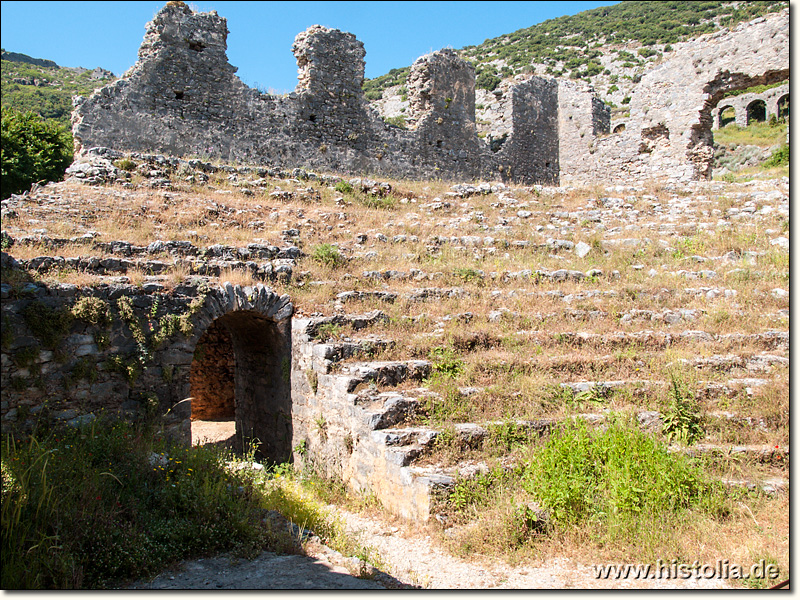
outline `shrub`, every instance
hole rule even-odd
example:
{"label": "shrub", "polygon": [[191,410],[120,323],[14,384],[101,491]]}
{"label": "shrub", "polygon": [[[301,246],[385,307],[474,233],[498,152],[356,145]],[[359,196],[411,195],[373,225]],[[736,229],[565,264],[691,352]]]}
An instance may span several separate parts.
{"label": "shrub", "polygon": [[6,437],[2,449],[2,588],[7,589],[56,589],[104,587],[118,581],[155,574],[173,561],[233,549],[249,555],[276,544],[275,534],[260,518],[260,497],[247,470],[231,470],[225,465],[229,457],[210,447],[189,448],[164,445],[148,430],[122,424],[98,423],[82,428],[55,429],[20,443]]}
{"label": "shrub", "polygon": [[789,160],[790,154],[788,145],[783,145],[772,154],[762,165],[763,167],[768,168],[783,166],[789,165]]}
{"label": "shrub", "polygon": [[342,255],[337,247],[327,243],[323,243],[315,247],[311,255],[313,260],[331,268],[335,268],[342,265],[345,261],[345,257]]}
{"label": "shrub", "polygon": [[721,517],[726,511],[721,484],[710,483],[686,457],[669,453],[664,445],[636,428],[615,420],[604,430],[592,430],[582,421],[565,424],[553,432],[548,442],[535,453],[524,474],[524,486],[550,514],[556,524],[564,526],[598,523],[601,527],[614,526],[618,529],[635,529],[640,518],[645,522],[652,517],[665,518],[695,507]]}
{"label": "shrub", "polygon": [[2,109],[2,178],[0,186],[3,199],[28,189],[34,183],[42,181],[56,181],[62,179],[65,169],[72,163],[73,153],[73,144],[71,135],[64,129],[29,112],[21,113],[12,110]]}

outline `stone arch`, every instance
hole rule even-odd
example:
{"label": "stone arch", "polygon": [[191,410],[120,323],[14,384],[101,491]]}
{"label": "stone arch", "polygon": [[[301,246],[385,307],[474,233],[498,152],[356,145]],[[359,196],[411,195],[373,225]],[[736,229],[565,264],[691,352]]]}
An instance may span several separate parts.
{"label": "stone arch", "polygon": [[257,443],[257,456],[272,462],[284,462],[291,459],[292,434],[290,373],[291,363],[291,318],[293,307],[288,296],[279,296],[265,286],[243,287],[227,283],[208,292],[203,307],[195,318],[194,333],[186,349],[192,352],[191,365],[183,385],[186,395],[192,398],[192,418],[219,419],[234,419],[236,436],[231,440],[234,451],[240,451],[252,443]]}
{"label": "stone arch", "polygon": [[621,133],[625,131],[626,127],[625,123],[620,123],[613,128],[613,133]]}
{"label": "stone arch", "polygon": [[790,111],[789,94],[785,94],[777,100],[777,116],[778,120],[788,119],[789,117]]}
{"label": "stone arch", "polygon": [[766,102],[761,99],[756,99],[746,106],[747,124],[748,126],[754,122],[763,122],[767,120]]}
{"label": "stone arch", "polygon": [[719,108],[718,117],[719,121],[718,124],[718,128],[722,128],[727,126],[736,122],[736,108],[732,105],[726,105]]}

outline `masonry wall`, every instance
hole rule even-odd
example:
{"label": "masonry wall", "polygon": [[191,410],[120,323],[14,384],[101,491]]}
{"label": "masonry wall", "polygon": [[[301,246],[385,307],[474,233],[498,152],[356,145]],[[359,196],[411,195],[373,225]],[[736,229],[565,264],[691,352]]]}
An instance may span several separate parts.
{"label": "masonry wall", "polygon": [[262,285],[244,289],[238,286],[209,287],[206,279],[195,277],[167,292],[158,284],[150,284],[147,289],[125,284],[104,284],[85,288],[69,284],[45,285],[31,282],[20,286],[2,285],[2,340],[1,369],[3,384],[0,396],[3,431],[30,431],[39,419],[78,425],[105,416],[131,420],[164,416],[168,435],[185,443],[190,443],[192,409],[191,376],[197,345],[212,324],[225,329],[235,361],[234,398],[238,446],[248,439],[259,439],[261,456],[277,461],[289,460],[292,446],[290,373],[292,304],[287,296],[278,296]]}
{"label": "masonry wall", "polygon": [[292,48],[298,63],[298,86],[289,96],[275,96],[250,89],[239,80],[226,57],[227,22],[215,12],[195,13],[181,3],[169,3],[148,24],[136,65],[117,82],[76,101],[72,131],[79,151],[100,146],[122,151],[155,152],[178,156],[207,156],[235,162],[403,177],[457,179],[491,178],[524,182],[557,183],[557,135],[551,111],[556,110],[554,81],[535,76],[511,89],[508,96],[512,107],[512,131],[501,154],[477,136],[475,124],[475,75],[473,67],[449,49],[421,57],[412,66],[407,84],[410,108],[406,129],[386,124],[368,103],[362,91],[365,50],[352,34],[315,25],[297,36]]}
{"label": "masonry wall", "polygon": [[713,159],[712,111],[727,92],[781,81],[789,77],[789,16],[786,10],[737,25],[734,30],[724,30],[703,36],[678,48],[643,76],[632,97],[625,132],[596,140],[594,149],[596,160],[577,164],[567,179],[603,179],[614,180],[659,179],[686,180],[710,178]]}

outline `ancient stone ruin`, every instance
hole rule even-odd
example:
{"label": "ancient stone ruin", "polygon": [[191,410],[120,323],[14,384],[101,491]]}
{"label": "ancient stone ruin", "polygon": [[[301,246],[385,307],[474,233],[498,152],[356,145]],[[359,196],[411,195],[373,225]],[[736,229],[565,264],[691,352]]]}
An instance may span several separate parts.
{"label": "ancient stone ruin", "polygon": [[417,178],[484,179],[551,184],[567,179],[618,179],[669,178],[683,180],[709,177],[712,158],[712,112],[727,92],[789,77],[788,10],[701,38],[679,49],[643,77],[631,102],[630,118],[610,136],[610,111],[590,86],[577,82],[532,76],[509,85],[503,96],[503,134],[486,140],[477,136],[475,124],[475,75],[473,67],[451,50],[436,51],[415,61],[408,78],[409,110],[406,129],[385,123],[363,95],[365,47],[351,34],[315,25],[298,35],[292,47],[298,64],[298,86],[288,97],[265,94],[242,84],[226,57],[227,22],[215,12],[197,14],[181,3],[168,3],[148,25],[136,65],[118,81],[75,103],[73,132],[79,148],[104,147],[128,151],[160,152],[176,156],[205,156],[238,162]]}
{"label": "ancient stone ruin", "polygon": [[[364,46],[351,34],[315,25],[298,35],[292,47],[298,64],[298,86],[288,97],[265,94],[243,85],[226,58],[227,21],[215,13],[195,13],[181,3],[168,3],[148,25],[136,65],[118,81],[76,102],[73,130],[78,148],[105,147],[128,151],[156,152],[177,156],[200,156],[247,163],[419,178],[471,179],[480,178],[557,184],[562,161],[587,153],[595,136],[608,132],[609,113],[588,87],[558,85],[554,79],[533,77],[510,88],[504,100],[508,105],[507,134],[491,143],[478,137],[475,126],[475,75],[473,67],[448,49],[422,57],[414,63],[407,83],[410,105],[406,129],[386,124],[369,104],[361,88],[364,76]],[[564,133],[565,145],[560,148],[559,116],[568,108],[575,125],[590,132],[589,136]]]}
{"label": "ancient stone ruin", "polygon": [[721,108],[730,103],[725,94],[753,86],[781,82],[789,78],[789,26],[788,9],[738,25],[733,31],[724,30],[703,36],[681,47],[643,76],[630,102],[630,115],[622,132],[595,140],[589,160],[562,163],[562,173],[579,179],[600,178],[656,179],[663,178],[686,180],[710,178],[714,153],[712,129],[714,111],[720,101],[726,99]]}

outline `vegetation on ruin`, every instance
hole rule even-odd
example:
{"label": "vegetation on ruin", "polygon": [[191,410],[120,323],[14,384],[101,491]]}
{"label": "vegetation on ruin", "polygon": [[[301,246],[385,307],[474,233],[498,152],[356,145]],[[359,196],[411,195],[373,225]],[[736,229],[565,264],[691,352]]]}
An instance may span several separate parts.
{"label": "vegetation on ruin", "polygon": [[298,526],[313,530],[325,543],[345,554],[379,563],[373,552],[345,533],[344,528],[307,485],[284,466],[272,471],[252,469],[252,455],[235,456],[212,446],[185,447],[166,443],[151,424],[133,425],[102,420],[83,427],[41,428],[24,441],[4,436],[2,454],[2,589],[69,589],[114,588],[157,573],[180,560],[228,551],[237,556],[253,558],[265,549],[281,554],[303,553],[301,537],[287,528],[285,521],[270,519],[270,511],[278,511]]}
{"label": "vegetation on ruin", "polygon": [[[377,389],[413,392],[421,385],[432,392],[401,425],[433,428],[440,434],[419,461],[421,466],[484,465],[459,478],[426,532],[457,554],[498,556],[511,561],[549,561],[556,557],[597,561],[647,562],[648,557],[689,557],[712,564],[719,556],[745,563],[764,557],[788,570],[788,494],[762,494],[757,483],[788,476],[789,404],[788,353],[753,335],[788,332],[789,297],[774,292],[789,289],[789,254],[772,241],[789,235],[788,188],[778,177],[788,176],[788,166],[749,174],[749,183],[705,182],[689,187],[652,183],[618,187],[600,184],[559,188],[510,186],[501,191],[458,198],[449,182],[394,180],[384,197],[373,196],[349,179],[258,177],[249,172],[212,171],[202,185],[175,171],[166,190],[147,187],[136,157],[134,189],[62,183],[46,187],[35,202],[15,203],[2,226],[16,241],[10,250],[19,261],[47,254],[111,256],[93,243],[122,239],[141,246],[158,240],[190,240],[201,252],[217,243],[241,248],[252,242],[301,248],[291,280],[267,283],[279,294],[288,293],[299,315],[334,314],[338,293],[353,290],[398,293],[393,302],[368,297],[341,302],[347,315],[381,310],[387,318],[363,331],[331,322],[316,335],[323,342],[358,341],[367,333],[394,344],[368,347],[350,361],[423,359],[432,363],[429,378]],[[109,278],[62,268],[28,273],[12,288],[19,293],[29,281],[105,285]],[[730,368],[694,364],[727,357],[746,362],[766,354],[779,361],[741,386]],[[161,275],[130,270],[123,275],[134,285],[159,281],[168,291],[191,273],[166,253],[153,257],[173,264]],[[70,316],[100,328],[116,305],[76,301]],[[51,246],[36,243],[33,229],[64,240],[95,231],[95,241]],[[251,272],[227,270],[209,285],[230,281],[244,286],[258,283]],[[323,503],[339,501],[352,510],[355,501],[312,479]],[[120,357],[115,368],[126,378],[138,376],[136,357]],[[465,440],[457,427],[474,422],[488,432],[482,440]],[[547,243],[552,238],[590,246],[585,257]],[[537,275],[537,271],[578,270],[586,277],[559,280]],[[38,348],[20,349],[13,359],[27,365],[36,365]],[[432,299],[410,299],[419,289],[461,290]],[[298,481],[284,473],[276,479],[288,484],[270,497],[286,499]],[[642,433],[637,415],[657,411],[661,420]],[[769,459],[731,450],[743,446],[773,449]],[[656,316],[685,310],[691,314],[674,324]],[[585,468],[573,476],[562,460],[571,456]],[[311,425],[333,437],[330,417]],[[599,478],[591,465],[603,463],[614,477]],[[73,378],[90,376],[84,365],[75,364]],[[580,392],[567,384],[596,382]],[[306,518],[299,507],[292,520],[301,525]],[[592,210],[606,211],[601,223],[592,219]],[[118,486],[109,475],[96,475],[102,482]],[[668,498],[684,498],[680,504],[664,506]],[[669,514],[669,521],[655,521],[655,513]],[[307,372],[311,388],[323,384]],[[31,380],[10,381],[24,390]],[[618,450],[630,447],[630,461]],[[754,490],[734,482],[753,482]]]}
{"label": "vegetation on ruin", "polygon": [[45,120],[31,112],[21,113],[11,109],[2,108],[2,178],[0,182],[2,199],[26,190],[34,183],[61,180],[67,167],[73,162],[73,143],[71,134],[54,122]]}

